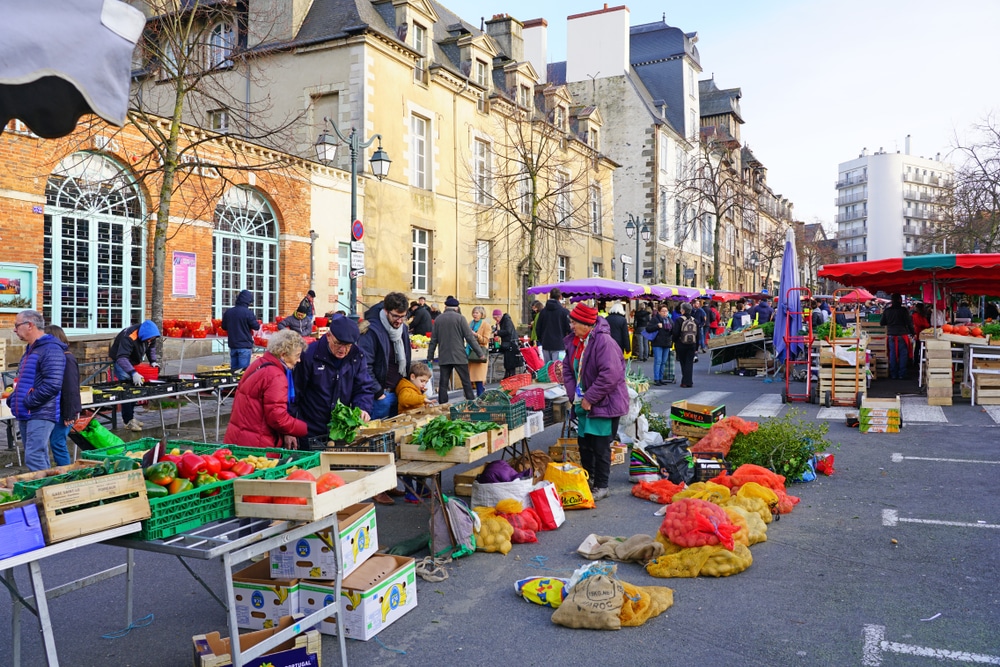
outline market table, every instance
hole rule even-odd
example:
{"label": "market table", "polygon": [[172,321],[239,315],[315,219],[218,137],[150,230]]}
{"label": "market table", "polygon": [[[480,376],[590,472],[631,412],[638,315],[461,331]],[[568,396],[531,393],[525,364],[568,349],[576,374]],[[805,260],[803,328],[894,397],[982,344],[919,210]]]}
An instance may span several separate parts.
{"label": "market table", "polygon": [[[240,667],[329,617],[337,616],[337,635],[342,665],[347,666],[344,623],[340,621],[340,608],[342,569],[338,567],[332,604],[304,617],[298,622],[245,651],[240,650],[239,630],[233,581],[233,567],[287,544],[294,544],[306,536],[328,529],[336,536],[339,531],[336,512],[314,522],[302,523],[290,521],[242,517],[234,517],[209,523],[195,529],[165,539],[146,541],[124,538],[110,540],[106,544],[127,548],[129,567],[127,599],[131,600],[131,589],[134,577],[131,568],[133,550],[137,550],[175,556],[188,571],[228,613],[233,667]],[[226,600],[221,599],[212,589],[188,564],[185,559],[212,560],[221,558],[226,588]],[[334,539],[335,558],[338,564],[344,562],[340,540]],[[132,622],[130,609],[128,623]]]}
{"label": "market table", "polygon": [[209,342],[220,342],[222,346],[222,352],[225,358],[227,358],[226,348],[228,343],[228,336],[220,336],[214,335],[207,335],[203,338],[185,337],[170,337],[166,340],[176,341],[180,341],[180,352],[178,364],[178,374],[183,373],[183,367],[186,348],[194,342],[208,341]]}
{"label": "market table", "polygon": [[[142,525],[137,522],[115,528],[75,538],[4,559],[0,561],[0,580],[7,588],[12,600],[12,664],[16,667],[20,666],[20,619],[22,607],[39,617],[47,665],[54,667],[59,664],[55,645],[55,637],[48,608],[48,600],[122,574],[127,574],[126,606],[127,626],[132,624],[132,552],[127,553],[127,562],[46,591],[41,572],[40,560],[84,546],[103,542],[139,531]],[[26,598],[21,595],[16,583],[13,571],[18,565],[28,565],[33,595]]]}
{"label": "market table", "polygon": [[[117,426],[117,407],[123,404],[177,398],[184,400],[198,408],[202,433],[203,441],[208,441],[205,427],[203,406],[201,400],[201,393],[212,392],[212,389],[200,387],[196,388],[180,389],[161,393],[108,400],[97,400],[85,406],[85,410],[96,410],[95,418],[103,410],[107,408],[112,409],[108,420],[114,430]],[[161,430],[165,433],[165,422],[162,405],[159,414],[161,425]],[[180,406],[178,406],[178,424],[180,420]]]}
{"label": "market table", "polygon": [[773,373],[776,368],[776,362],[769,365],[767,356],[769,348],[773,356],[774,352],[773,339],[764,339],[740,342],[728,345],[709,347],[710,361],[707,372],[711,373],[713,367],[725,364],[740,358],[748,357],[746,352],[756,353],[758,349],[764,352],[764,368],[765,374]]}

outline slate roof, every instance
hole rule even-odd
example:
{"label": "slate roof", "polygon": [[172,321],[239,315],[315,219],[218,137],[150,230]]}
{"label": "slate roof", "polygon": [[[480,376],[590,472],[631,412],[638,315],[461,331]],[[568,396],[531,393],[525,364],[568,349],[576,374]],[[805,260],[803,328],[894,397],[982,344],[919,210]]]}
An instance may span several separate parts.
{"label": "slate roof", "polygon": [[730,114],[734,115],[739,123],[743,124],[739,102],[742,95],[741,88],[719,89],[713,79],[699,81],[699,91],[700,113],[701,117]]}
{"label": "slate roof", "polygon": [[690,56],[700,68],[700,58],[696,45],[696,33],[688,33],[662,22],[657,22],[630,27],[630,64],[652,100],[663,100],[667,102],[666,119],[674,129],[685,127],[683,90],[684,80],[683,56]]}

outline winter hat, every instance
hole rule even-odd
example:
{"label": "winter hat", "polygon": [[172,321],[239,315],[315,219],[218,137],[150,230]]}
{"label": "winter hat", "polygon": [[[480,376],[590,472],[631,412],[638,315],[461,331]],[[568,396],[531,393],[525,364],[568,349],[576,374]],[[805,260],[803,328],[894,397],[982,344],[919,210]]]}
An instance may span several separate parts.
{"label": "winter hat", "polygon": [[303,314],[308,314],[308,307],[305,303],[301,303],[298,307],[296,312]]}
{"label": "winter hat", "polygon": [[138,336],[139,340],[143,341],[158,337],[160,336],[160,332],[155,323],[151,320],[146,320],[139,325]]}
{"label": "winter hat", "polygon": [[503,316],[503,313],[501,309],[497,308],[498,309],[494,309],[492,313],[493,317]]}
{"label": "winter hat", "polygon": [[570,313],[570,318],[578,322],[592,327],[596,322],[598,311],[594,308],[581,302],[576,304],[576,305]]}
{"label": "winter hat", "polygon": [[329,331],[340,343],[356,343],[360,335],[357,323],[353,320],[347,317],[342,316],[335,318],[328,323]]}
{"label": "winter hat", "polygon": [[460,303],[459,303],[458,299],[452,296],[448,296],[445,301],[445,306],[451,308],[455,308],[459,307]]}

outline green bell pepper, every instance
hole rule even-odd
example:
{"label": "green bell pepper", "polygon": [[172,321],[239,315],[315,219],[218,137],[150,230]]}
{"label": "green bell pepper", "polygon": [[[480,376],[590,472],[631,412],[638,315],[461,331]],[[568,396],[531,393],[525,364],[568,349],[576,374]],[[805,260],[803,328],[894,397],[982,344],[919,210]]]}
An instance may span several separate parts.
{"label": "green bell pepper", "polygon": [[148,499],[152,500],[165,497],[169,495],[167,487],[159,485],[147,480],[145,483]]}
{"label": "green bell pepper", "polygon": [[158,485],[166,487],[170,485],[177,476],[177,466],[173,462],[165,461],[148,467],[145,472],[145,476],[146,480]]}

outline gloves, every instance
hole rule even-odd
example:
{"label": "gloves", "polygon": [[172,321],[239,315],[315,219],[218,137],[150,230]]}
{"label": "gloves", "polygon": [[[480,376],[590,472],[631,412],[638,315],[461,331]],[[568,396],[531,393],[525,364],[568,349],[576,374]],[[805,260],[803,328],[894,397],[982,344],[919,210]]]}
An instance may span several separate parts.
{"label": "gloves", "polygon": [[160,366],[158,362],[156,361],[154,361],[150,364],[152,368],[159,368]]}
{"label": "gloves", "polygon": [[132,379],[134,386],[142,386],[144,382],[144,378],[141,374],[137,372],[132,372]]}
{"label": "gloves", "polygon": [[427,365],[429,369],[433,369],[433,363],[432,361],[428,359],[426,362]]}

